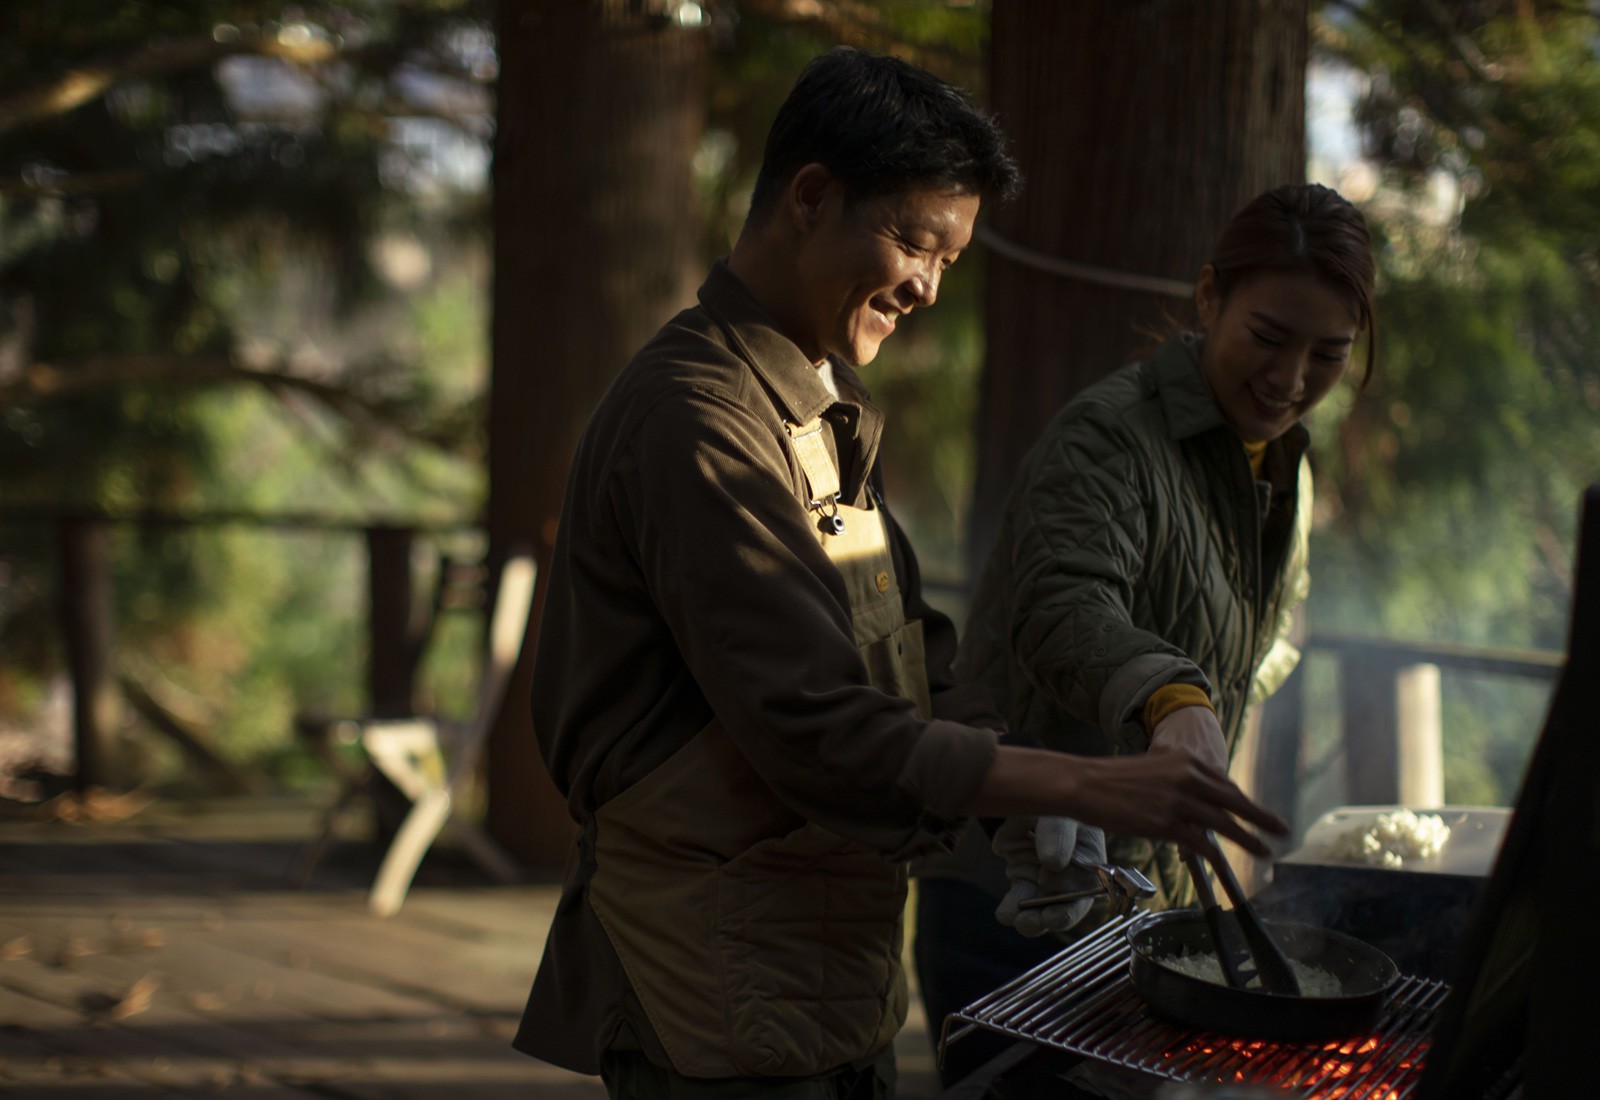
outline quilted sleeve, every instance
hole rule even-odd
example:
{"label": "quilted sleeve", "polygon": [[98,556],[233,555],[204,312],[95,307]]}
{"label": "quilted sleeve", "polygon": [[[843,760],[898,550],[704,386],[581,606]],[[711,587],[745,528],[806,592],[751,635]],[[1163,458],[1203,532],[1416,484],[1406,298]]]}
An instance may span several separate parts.
{"label": "quilted sleeve", "polygon": [[[1152,478],[1152,459],[1129,426],[1107,410],[1091,405],[1069,407],[1030,454],[1010,503],[1012,539],[1005,548],[1012,556],[1011,651],[1036,688],[1078,720],[1101,728],[1125,751],[1145,751],[1149,740],[1139,715],[1151,693],[1171,682],[1189,683],[1211,691],[1203,673],[1184,653],[1155,634],[1135,626],[1132,612],[1160,508]],[[1037,731],[1048,743],[1050,731]]]}

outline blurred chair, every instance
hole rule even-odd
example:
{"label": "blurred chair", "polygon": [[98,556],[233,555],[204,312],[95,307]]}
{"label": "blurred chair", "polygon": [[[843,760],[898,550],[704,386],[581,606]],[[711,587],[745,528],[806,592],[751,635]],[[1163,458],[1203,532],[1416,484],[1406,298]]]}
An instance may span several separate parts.
{"label": "blurred chair", "polygon": [[[352,719],[297,718],[297,733],[339,779],[339,791],[326,812],[319,835],[304,849],[293,874],[298,885],[306,886],[330,844],[340,819],[362,795],[373,801],[382,819],[384,802],[404,801],[404,814],[388,845],[369,895],[369,908],[378,915],[389,916],[399,910],[424,855],[445,831],[484,871],[501,882],[520,881],[523,870],[496,842],[455,812],[476,772],[486,738],[500,710],[527,631],[537,570],[532,554],[518,553],[508,558],[491,587],[494,597],[475,709],[466,720],[455,721],[435,715]],[[430,625],[463,581],[481,586],[490,578],[462,562],[441,560]],[[358,748],[356,763],[340,752],[339,745]]]}

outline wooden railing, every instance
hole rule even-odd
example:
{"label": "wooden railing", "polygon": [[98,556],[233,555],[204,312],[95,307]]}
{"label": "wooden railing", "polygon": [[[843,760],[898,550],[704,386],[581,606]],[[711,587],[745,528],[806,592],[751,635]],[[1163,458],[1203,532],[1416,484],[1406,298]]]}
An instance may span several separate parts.
{"label": "wooden railing", "polygon": [[[1307,655],[1331,654],[1339,661],[1338,690],[1346,801],[1352,804],[1434,806],[1444,804],[1441,672],[1445,670],[1490,674],[1555,683],[1565,662],[1563,653],[1538,650],[1510,650],[1313,632],[1303,646]],[[1252,783],[1255,796],[1281,812],[1293,808],[1305,727],[1305,661],[1262,709]]]}

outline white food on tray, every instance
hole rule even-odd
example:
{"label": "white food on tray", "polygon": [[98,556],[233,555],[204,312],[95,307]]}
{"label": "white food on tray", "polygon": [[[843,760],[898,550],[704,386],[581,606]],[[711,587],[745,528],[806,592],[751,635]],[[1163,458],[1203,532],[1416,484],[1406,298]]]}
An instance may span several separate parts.
{"label": "white food on tray", "polygon": [[1368,826],[1352,828],[1328,841],[1324,858],[1399,869],[1407,861],[1438,855],[1450,835],[1450,829],[1438,814],[1419,814],[1404,808],[1380,815]]}

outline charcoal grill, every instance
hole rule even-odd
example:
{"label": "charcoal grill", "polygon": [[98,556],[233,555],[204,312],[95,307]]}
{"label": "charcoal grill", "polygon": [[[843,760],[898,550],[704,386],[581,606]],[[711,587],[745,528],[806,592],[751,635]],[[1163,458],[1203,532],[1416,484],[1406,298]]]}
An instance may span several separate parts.
{"label": "charcoal grill", "polygon": [[1445,982],[1405,975],[1391,992],[1377,1026],[1367,1033],[1324,1043],[1299,1044],[1234,1038],[1172,1024],[1154,1013],[1134,989],[1129,974],[1128,918],[1114,918],[1098,931],[945,1020],[940,1049],[981,1028],[1068,1054],[1168,1080],[1192,1083],[1242,1083],[1274,1087],[1285,1095],[1344,1100],[1404,1100],[1414,1094],[1423,1066],[1436,1013],[1449,990]]}

